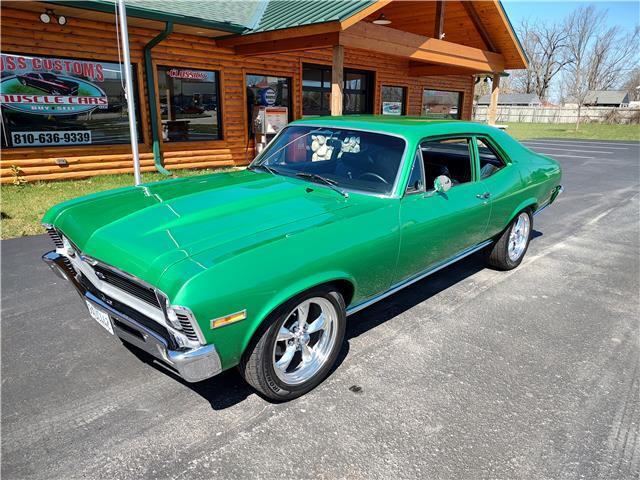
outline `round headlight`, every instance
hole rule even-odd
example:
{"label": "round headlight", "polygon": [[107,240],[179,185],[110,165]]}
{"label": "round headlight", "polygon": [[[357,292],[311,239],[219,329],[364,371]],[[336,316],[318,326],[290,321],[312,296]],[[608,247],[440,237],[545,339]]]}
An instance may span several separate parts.
{"label": "round headlight", "polygon": [[71,244],[66,237],[62,237],[63,246],[68,256],[72,257],[76,254],[75,250]]}

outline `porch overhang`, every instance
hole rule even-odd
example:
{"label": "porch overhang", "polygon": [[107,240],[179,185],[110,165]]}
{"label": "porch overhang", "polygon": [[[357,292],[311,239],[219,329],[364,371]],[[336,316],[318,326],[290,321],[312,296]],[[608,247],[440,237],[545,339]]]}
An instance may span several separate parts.
{"label": "porch overhang", "polygon": [[266,32],[250,35],[223,38],[216,40],[217,45],[230,48],[240,55],[253,56],[292,51],[319,49],[338,46],[365,50],[407,59],[411,61],[410,71],[413,76],[452,75],[502,72],[505,68],[505,60],[502,54],[408,32],[367,22],[360,22],[350,25],[345,30],[340,22],[329,22],[297,28]]}

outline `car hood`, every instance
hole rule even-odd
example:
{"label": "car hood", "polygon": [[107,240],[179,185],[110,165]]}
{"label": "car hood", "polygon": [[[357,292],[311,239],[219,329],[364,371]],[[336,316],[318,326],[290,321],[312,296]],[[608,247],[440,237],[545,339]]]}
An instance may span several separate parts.
{"label": "car hood", "polygon": [[242,171],[193,177],[108,191],[69,201],[52,208],[44,217],[43,222],[55,225],[84,253],[156,285],[165,270],[175,263],[198,254],[206,249],[227,248],[242,239],[245,244],[248,237],[255,236],[264,231],[296,223],[315,216],[323,215],[348,206],[347,200],[331,190],[297,179],[249,171]]}

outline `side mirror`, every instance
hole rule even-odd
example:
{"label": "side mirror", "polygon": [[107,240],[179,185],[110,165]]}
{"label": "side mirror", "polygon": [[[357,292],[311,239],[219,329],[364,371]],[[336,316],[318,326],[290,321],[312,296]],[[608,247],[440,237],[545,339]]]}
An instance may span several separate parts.
{"label": "side mirror", "polygon": [[450,178],[445,175],[439,175],[434,181],[434,190],[439,193],[445,193],[452,187],[452,182]]}

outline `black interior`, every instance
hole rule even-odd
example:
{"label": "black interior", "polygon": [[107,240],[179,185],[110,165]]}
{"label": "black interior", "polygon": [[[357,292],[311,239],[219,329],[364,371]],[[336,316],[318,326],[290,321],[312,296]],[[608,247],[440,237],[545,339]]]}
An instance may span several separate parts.
{"label": "black interior", "polygon": [[425,142],[421,144],[421,149],[425,170],[425,180],[427,189],[432,187],[436,178],[441,175],[445,175],[451,179],[454,185],[471,181],[471,159],[468,144],[464,143]]}

